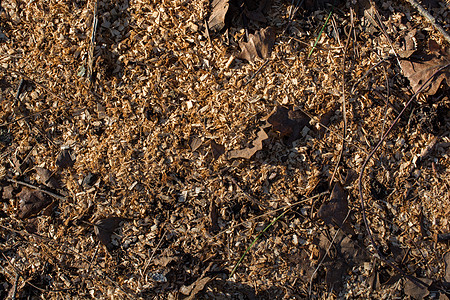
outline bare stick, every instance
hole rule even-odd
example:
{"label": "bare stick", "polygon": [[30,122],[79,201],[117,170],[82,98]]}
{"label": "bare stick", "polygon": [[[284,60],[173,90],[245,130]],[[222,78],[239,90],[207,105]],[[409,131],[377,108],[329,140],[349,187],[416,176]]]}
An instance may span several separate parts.
{"label": "bare stick", "polygon": [[438,74],[443,70],[450,67],[450,63],[441,67],[425,81],[416,93],[410,98],[386,132],[375,147],[370,153],[367,157],[362,165],[358,180],[358,186],[360,199],[361,211],[364,224],[372,246],[378,255],[381,260],[393,268],[397,271],[403,276],[410,280],[415,284],[420,287],[428,287],[428,285],[414,276],[409,275],[399,267],[395,264],[386,258],[383,253],[379,250],[373,236],[369,225],[366,217],[365,204],[363,195],[362,184],[362,179],[364,175],[364,171],[369,161],[375,153],[381,146],[393,128],[398,122],[403,114],[409,106],[417,96],[429,83]]}
{"label": "bare stick", "polygon": [[11,182],[22,185],[41,192],[46,194],[54,198],[62,201],[66,201],[67,200],[66,197],[65,197],[40,188],[31,184],[29,184],[25,182],[13,179],[6,179],[10,182]]}
{"label": "bare stick", "polygon": [[94,15],[92,29],[90,43],[88,58],[88,64],[87,68],[88,73],[87,74],[91,85],[93,81],[93,65],[94,59],[95,39],[98,21],[97,11],[98,9],[98,0],[96,0],[94,6],[95,4],[94,11]]}
{"label": "bare stick", "polygon": [[435,18],[418,3],[414,0],[407,0],[413,7],[417,9],[421,16],[422,16],[428,20],[434,28],[440,32],[443,36],[446,41],[450,44],[450,37],[449,33],[447,33],[441,25],[437,23]]}
{"label": "bare stick", "polygon": [[349,44],[354,26],[353,15],[353,9],[350,9],[351,28],[345,45],[344,50],[342,64],[342,97],[341,95],[342,101],[342,109],[344,126],[343,131],[343,138],[341,143],[341,147],[338,159],[335,166],[329,185],[332,186],[333,181],[336,174],[341,160],[342,160],[345,144],[345,139],[347,135],[347,123],[346,106],[345,83],[345,69],[346,55]]}

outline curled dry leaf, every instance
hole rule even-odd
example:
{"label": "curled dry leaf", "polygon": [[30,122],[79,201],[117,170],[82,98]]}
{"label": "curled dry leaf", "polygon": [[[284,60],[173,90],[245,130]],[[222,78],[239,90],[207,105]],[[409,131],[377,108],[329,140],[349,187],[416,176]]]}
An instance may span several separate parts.
{"label": "curled dry leaf", "polygon": [[125,220],[123,218],[117,217],[107,217],[109,218],[102,219],[96,222],[94,227],[94,231],[96,235],[102,244],[103,243],[110,250],[113,246],[111,237],[115,230],[120,227],[120,222]]}
{"label": "curled dry leaf", "polygon": [[224,146],[219,144],[212,140],[211,141],[211,149],[214,160],[218,159],[221,155],[225,153],[225,148]]}
{"label": "curled dry leaf", "polygon": [[59,189],[61,186],[60,182],[56,179],[51,171],[45,168],[39,167],[35,167],[35,170],[38,176],[37,177],[38,182],[47,186],[54,189]]}
{"label": "curled dry leaf", "polygon": [[318,212],[318,217],[323,220],[327,224],[341,227],[343,226],[348,213],[348,194],[340,183],[336,183],[334,186],[328,202],[322,204]]}
{"label": "curled dry leaf", "polygon": [[18,195],[19,199],[19,212],[18,216],[22,219],[28,218],[37,214],[43,209],[51,203],[51,201],[48,196],[43,193],[42,192],[25,187],[23,187],[21,191]]}
{"label": "curled dry leaf", "polygon": [[292,110],[282,106],[278,106],[270,116],[269,116],[267,121],[272,125],[273,130],[279,132],[281,137],[287,137],[289,143],[291,143],[299,138],[300,138],[303,127],[309,124],[310,118],[300,110]]}
{"label": "curled dry leaf", "polygon": [[248,42],[240,42],[239,45],[242,51],[236,56],[239,58],[244,59],[250,62],[254,62],[258,58],[264,59],[269,57],[275,42],[275,33],[272,27],[267,27],[255,32],[254,34],[250,34]]}
{"label": "curled dry leaf", "polygon": [[[415,283],[409,280],[407,280],[405,284],[404,290],[405,294],[409,296],[413,299],[422,299],[428,295],[430,294],[430,292],[427,287],[423,287],[419,286]],[[427,278],[419,278],[420,280],[429,286],[432,282],[432,280]]]}
{"label": "curled dry leaf", "polygon": [[72,154],[70,149],[62,149],[55,162],[56,166],[62,169],[73,166],[75,162],[75,160]]}
{"label": "curled dry leaf", "polygon": [[225,26],[225,23],[226,15],[228,11],[230,4],[229,5],[229,0],[213,0],[212,5],[212,12],[209,18],[208,23],[210,30],[214,31],[218,31],[222,30]]}
{"label": "curled dry leaf", "polygon": [[252,147],[248,147],[240,150],[230,150],[227,155],[228,159],[239,158],[244,158],[249,159],[258,151],[262,149],[263,145],[263,141],[267,139],[268,137],[267,133],[265,132],[263,128],[260,128],[259,133],[258,131],[257,137],[252,143]]}
{"label": "curled dry leaf", "polygon": [[[417,92],[424,83],[440,68],[450,63],[450,55],[420,55],[411,55],[408,59],[404,59],[400,61],[404,75],[409,79],[411,86],[414,92]],[[450,83],[450,66],[445,69],[440,71],[429,83],[423,90],[424,93],[428,95],[434,95],[438,90],[442,82],[445,80],[448,86]]]}

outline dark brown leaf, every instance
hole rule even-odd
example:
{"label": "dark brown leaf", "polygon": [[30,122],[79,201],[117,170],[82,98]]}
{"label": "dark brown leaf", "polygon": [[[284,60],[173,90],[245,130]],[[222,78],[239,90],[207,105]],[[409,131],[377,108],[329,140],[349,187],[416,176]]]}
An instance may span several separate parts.
{"label": "dark brown leaf", "polygon": [[289,144],[301,137],[301,134],[304,127],[309,124],[310,118],[305,114],[299,110],[294,111],[282,106],[278,106],[271,114],[268,118],[268,122],[272,125],[273,130],[279,132],[281,137],[286,137]]}
{"label": "dark brown leaf", "polygon": [[48,205],[52,202],[51,201],[48,196],[43,193],[42,192],[25,187],[23,187],[21,191],[18,195],[19,199],[19,212],[18,216],[23,219],[28,218],[37,214]]}
{"label": "dark brown leaf", "polygon": [[109,249],[110,249],[114,246],[111,244],[111,237],[115,230],[120,227],[120,222],[125,220],[123,218],[117,217],[107,217],[109,218],[102,219],[96,222],[94,227],[94,231],[100,241],[101,242]]}
{"label": "dark brown leaf", "polygon": [[275,42],[275,32],[271,27],[267,27],[255,32],[254,34],[250,34],[248,42],[240,42],[239,45],[241,49],[241,53],[236,56],[239,58],[244,59],[250,62],[254,62],[258,58],[264,59],[269,57],[271,53],[273,46]]}
{"label": "dark brown leaf", "polygon": [[340,183],[336,183],[333,189],[331,194],[330,199],[327,203],[323,203],[320,208],[318,212],[318,217],[323,220],[327,224],[334,225],[340,227],[342,226],[345,219],[348,213],[348,197],[347,193],[344,189]]}
{"label": "dark brown leaf", "polygon": [[211,225],[210,230],[213,233],[218,232],[220,229],[218,225],[218,215],[219,213],[214,199],[212,199],[210,205],[210,213],[209,211]]}
{"label": "dark brown leaf", "polygon": [[213,0],[212,5],[212,12],[209,18],[208,23],[209,29],[213,31],[218,31],[222,30],[225,26],[225,21],[228,10],[230,5],[229,4],[229,0]]}
{"label": "dark brown leaf", "polygon": [[221,155],[225,153],[225,147],[222,145],[216,143],[215,141],[211,140],[210,146],[211,144],[211,149],[214,160],[218,159]]}
{"label": "dark brown leaf", "polygon": [[[422,287],[409,280],[407,280],[405,284],[404,290],[405,294],[413,298],[414,299],[422,299],[428,295],[430,293],[427,287]],[[422,281],[429,286],[432,282],[432,280],[427,278],[418,278]]]}
{"label": "dark brown leaf", "polygon": [[[424,83],[440,68],[450,63],[450,56],[436,55],[427,55],[425,54],[421,55],[413,55],[407,59],[404,59],[400,61],[404,75],[409,79],[411,86],[414,92],[417,92]],[[440,71],[427,85],[422,92],[430,96],[435,94],[444,80],[449,86],[450,82],[450,66],[445,69]]]}
{"label": "dark brown leaf", "polygon": [[267,133],[265,132],[263,128],[260,128],[259,133],[258,131],[257,137],[252,143],[252,147],[245,148],[241,150],[232,150],[228,151],[227,158],[229,159],[238,158],[242,158],[249,159],[258,151],[262,149],[263,145],[263,141],[267,139],[268,137]]}
{"label": "dark brown leaf", "polygon": [[12,185],[8,185],[4,187],[3,188],[2,197],[4,200],[8,200],[14,198],[14,189]]}
{"label": "dark brown leaf", "polygon": [[444,278],[446,282],[450,282],[450,252],[449,252],[444,255],[445,271],[445,273]]}
{"label": "dark brown leaf", "polygon": [[349,267],[343,260],[334,260],[336,261],[331,261],[324,264],[326,272],[326,275],[325,280],[329,291],[335,290],[339,292],[342,288],[343,286],[343,282],[342,278],[343,276],[347,271]]}
{"label": "dark brown leaf", "polygon": [[39,167],[35,167],[36,172],[38,176],[37,177],[38,182],[47,186],[54,189],[59,189],[61,186],[60,181],[55,178],[53,173],[47,169]]}
{"label": "dark brown leaf", "polygon": [[63,169],[68,167],[72,167],[74,165],[75,161],[73,157],[70,149],[62,149],[55,162],[56,166]]}

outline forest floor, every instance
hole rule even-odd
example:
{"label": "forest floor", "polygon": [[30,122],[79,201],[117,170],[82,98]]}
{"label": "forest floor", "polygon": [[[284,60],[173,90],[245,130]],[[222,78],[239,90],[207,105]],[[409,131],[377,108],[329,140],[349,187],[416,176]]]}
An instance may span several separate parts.
{"label": "forest floor", "polygon": [[[128,1],[90,0],[3,0],[0,11],[0,298],[17,299],[328,299],[340,298],[409,299],[449,299],[450,279],[450,155],[449,45],[440,32],[407,1],[356,1],[214,0]],[[450,4],[445,1],[422,0],[421,5],[450,33]]]}

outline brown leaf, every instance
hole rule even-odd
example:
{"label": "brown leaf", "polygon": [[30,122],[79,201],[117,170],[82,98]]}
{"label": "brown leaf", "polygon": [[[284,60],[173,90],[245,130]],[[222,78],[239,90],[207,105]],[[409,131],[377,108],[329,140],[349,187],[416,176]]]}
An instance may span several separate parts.
{"label": "brown leaf", "polygon": [[19,212],[18,216],[23,219],[28,218],[37,214],[48,205],[52,202],[51,201],[48,196],[43,193],[42,192],[25,187],[23,187],[21,191],[18,195],[19,199]]}
{"label": "brown leaf", "polygon": [[213,140],[211,140],[210,146],[211,144],[211,149],[214,160],[218,159],[221,155],[225,153],[225,147],[222,145],[218,144]]}
{"label": "brown leaf", "polygon": [[[436,55],[414,55],[406,59],[400,61],[401,67],[405,76],[409,79],[412,88],[414,92],[417,92],[424,83],[440,68],[450,63],[450,56]],[[448,67],[445,69],[440,71],[427,85],[423,90],[424,93],[428,95],[434,95],[440,87],[441,83],[445,80],[448,86],[450,83],[450,68]]]}
{"label": "brown leaf", "polygon": [[444,255],[445,269],[445,273],[444,278],[446,282],[450,282],[450,252],[449,252]]}
{"label": "brown leaf", "polygon": [[241,49],[241,53],[237,55],[238,58],[245,59],[250,62],[254,62],[258,58],[264,59],[269,57],[275,42],[275,33],[272,27],[267,27],[255,32],[254,34],[250,34],[248,42],[240,42],[239,45]]}
{"label": "brown leaf", "polygon": [[310,118],[300,110],[295,111],[282,106],[278,106],[271,114],[268,118],[267,122],[272,125],[273,130],[279,132],[281,137],[287,137],[288,144],[296,140],[300,138],[303,127],[309,124]]}
{"label": "brown leaf", "polygon": [[232,150],[228,151],[227,158],[229,159],[238,158],[242,158],[249,159],[258,151],[262,149],[263,145],[263,141],[267,139],[268,137],[267,133],[265,132],[263,128],[260,128],[259,133],[258,131],[257,137],[252,143],[252,147],[248,147],[241,150]]}
{"label": "brown leaf", "polygon": [[109,218],[102,219],[96,222],[94,227],[94,231],[100,241],[101,242],[109,249],[110,249],[114,246],[111,244],[111,237],[115,230],[120,227],[120,222],[125,220],[123,218],[117,217],[107,217]]}
{"label": "brown leaf", "polygon": [[14,189],[12,185],[8,185],[8,186],[3,187],[2,197],[4,200],[8,200],[14,198]]}
{"label": "brown leaf", "polygon": [[62,149],[55,162],[56,166],[63,169],[68,167],[72,167],[74,165],[75,161],[75,160],[72,156],[71,150],[69,149]]}
{"label": "brown leaf", "polygon": [[341,227],[347,215],[348,211],[348,196],[346,192],[340,183],[336,183],[333,188],[330,199],[327,203],[323,203],[320,208],[318,212],[318,217],[323,220],[326,224],[335,225]]}
{"label": "brown leaf", "polygon": [[349,267],[343,260],[335,260],[337,261],[328,262],[324,264],[326,271],[326,275],[325,280],[329,291],[333,290],[340,291],[342,288],[344,283],[342,279],[343,276],[347,271]]}
{"label": "brown leaf", "polygon": [[60,182],[54,176],[52,172],[45,168],[37,167],[35,167],[36,172],[38,176],[37,181],[51,188],[55,189],[59,189],[61,186]]}
{"label": "brown leaf", "polygon": [[220,229],[218,225],[218,215],[219,213],[214,199],[212,199],[210,205],[210,214],[209,212],[211,224],[210,231],[213,233],[218,232]]}
{"label": "brown leaf", "polygon": [[229,4],[229,0],[213,0],[212,5],[212,12],[209,18],[208,23],[209,29],[213,31],[218,31],[222,30],[225,26],[225,21],[228,10],[230,5]]}
{"label": "brown leaf", "polygon": [[[407,280],[405,284],[404,290],[405,294],[413,298],[414,299],[422,299],[428,295],[430,293],[427,287],[422,287],[409,280]],[[422,281],[429,286],[432,282],[432,280],[427,278],[418,278]]]}
{"label": "brown leaf", "polygon": [[197,137],[195,137],[191,139],[190,143],[190,147],[192,152],[196,151],[202,144],[202,139]]}

